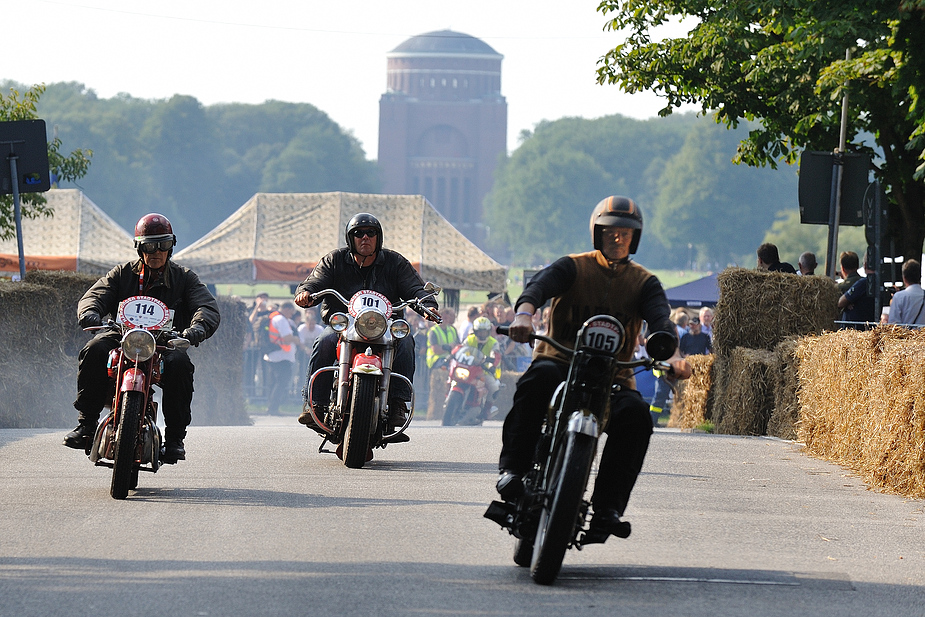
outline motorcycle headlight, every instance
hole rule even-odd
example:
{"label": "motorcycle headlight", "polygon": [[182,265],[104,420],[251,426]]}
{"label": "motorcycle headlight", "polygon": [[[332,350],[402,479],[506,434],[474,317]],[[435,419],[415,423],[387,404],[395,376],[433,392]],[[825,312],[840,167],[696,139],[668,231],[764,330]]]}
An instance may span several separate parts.
{"label": "motorcycle headlight", "polygon": [[380,338],[385,334],[387,327],[387,319],[383,314],[375,310],[367,310],[359,314],[356,319],[355,326],[357,331],[364,339],[371,340]]}
{"label": "motorcycle headlight", "polygon": [[131,330],[124,335],[121,343],[121,347],[126,358],[131,360],[144,361],[148,360],[154,355],[156,348],[156,342],[154,336],[147,330],[137,328]]}
{"label": "motorcycle headlight", "polygon": [[391,332],[393,337],[397,339],[401,339],[407,336],[410,332],[410,326],[407,321],[401,320],[394,320],[391,326]]}
{"label": "motorcycle headlight", "polygon": [[455,372],[457,379],[463,380],[467,380],[470,374],[469,369],[460,367],[457,367]]}
{"label": "motorcycle headlight", "polygon": [[349,319],[347,315],[343,313],[334,313],[329,320],[329,325],[337,332],[343,332],[347,327],[349,323]]}

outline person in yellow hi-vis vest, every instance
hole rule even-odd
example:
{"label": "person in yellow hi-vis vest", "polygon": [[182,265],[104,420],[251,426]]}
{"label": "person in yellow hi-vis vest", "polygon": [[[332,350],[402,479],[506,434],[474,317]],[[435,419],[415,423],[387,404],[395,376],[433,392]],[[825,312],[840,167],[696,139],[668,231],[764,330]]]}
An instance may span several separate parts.
{"label": "person in yellow hi-vis vest", "polygon": [[501,354],[497,339],[491,335],[492,323],[487,317],[479,317],[473,323],[472,333],[460,344],[459,348],[468,347],[478,350],[484,359],[482,366],[484,371],[482,375],[487,393],[481,412],[477,418],[467,417],[460,420],[458,424],[480,424],[482,420],[490,419],[497,410],[492,404],[496,395],[500,388],[501,366]]}
{"label": "person in yellow hi-vis vest", "polygon": [[428,393],[427,420],[440,419],[443,408],[443,402],[446,392],[445,385],[448,376],[447,369],[448,359],[451,351],[459,342],[457,330],[454,325],[457,313],[447,306],[442,313],[444,317],[442,324],[432,326],[427,333],[427,346],[425,356],[426,364],[428,371]]}

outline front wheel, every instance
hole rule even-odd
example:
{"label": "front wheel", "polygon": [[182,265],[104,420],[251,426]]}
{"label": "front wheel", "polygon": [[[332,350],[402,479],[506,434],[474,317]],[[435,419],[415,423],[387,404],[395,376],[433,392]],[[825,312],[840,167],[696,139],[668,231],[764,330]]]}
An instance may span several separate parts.
{"label": "front wheel", "polygon": [[596,446],[595,438],[579,433],[569,432],[555,450],[543,508],[541,512],[532,555],[531,575],[536,583],[547,585],[553,583],[560,570],[565,553],[576,534],[576,528]]}
{"label": "front wheel", "polygon": [[516,540],[514,555],[513,559],[516,565],[523,567],[527,567],[531,565],[534,548],[534,542],[526,539],[521,538]]}
{"label": "front wheel", "polygon": [[134,391],[128,391],[123,394],[121,403],[120,418],[116,430],[111,495],[115,499],[126,499],[128,491],[137,486],[136,456],[138,429],[143,408],[144,395],[140,392]]}
{"label": "front wheel", "polygon": [[377,376],[364,374],[354,374],[348,424],[346,428],[343,446],[343,460],[345,465],[350,468],[362,468],[366,461],[369,450],[369,445],[374,419],[378,417],[376,402],[379,382]]}
{"label": "front wheel", "polygon": [[460,392],[456,390],[452,390],[449,394],[446,401],[442,421],[442,426],[453,426],[459,421],[465,396]]}

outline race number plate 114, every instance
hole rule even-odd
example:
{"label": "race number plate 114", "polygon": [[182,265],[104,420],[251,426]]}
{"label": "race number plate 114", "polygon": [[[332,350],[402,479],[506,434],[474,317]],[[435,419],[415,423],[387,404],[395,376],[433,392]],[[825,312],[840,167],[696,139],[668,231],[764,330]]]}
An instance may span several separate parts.
{"label": "race number plate 114", "polygon": [[129,324],[135,327],[151,330],[164,328],[172,319],[171,312],[163,302],[155,298],[144,296],[133,296],[120,303],[117,320],[120,323]]}

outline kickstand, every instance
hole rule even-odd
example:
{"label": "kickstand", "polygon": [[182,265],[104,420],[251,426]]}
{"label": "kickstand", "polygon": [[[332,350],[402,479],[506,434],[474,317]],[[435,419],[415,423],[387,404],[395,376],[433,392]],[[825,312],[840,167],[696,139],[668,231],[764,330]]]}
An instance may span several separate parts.
{"label": "kickstand", "polygon": [[318,450],[319,453],[333,453],[330,451],[324,450],[324,446],[328,443],[328,438],[329,437],[325,436]]}

